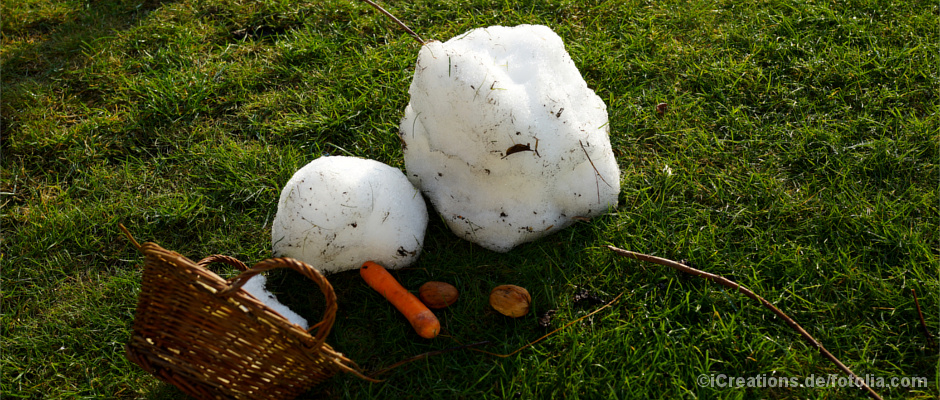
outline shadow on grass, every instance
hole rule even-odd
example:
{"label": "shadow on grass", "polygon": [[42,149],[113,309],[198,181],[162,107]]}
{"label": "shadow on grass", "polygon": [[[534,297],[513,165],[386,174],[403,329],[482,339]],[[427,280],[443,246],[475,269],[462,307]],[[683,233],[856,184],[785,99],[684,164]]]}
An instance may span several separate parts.
{"label": "shadow on grass", "polygon": [[[12,45],[13,49],[8,55],[6,51],[1,53],[4,66],[3,82],[7,83],[24,78],[37,78],[38,71],[59,71],[61,66],[73,65],[77,58],[88,58],[81,50],[83,45],[131,27],[150,13],[172,1],[154,0],[118,0],[116,1],[96,1],[88,3],[86,8],[75,7],[70,11],[60,15],[41,17],[31,21],[27,20],[18,25],[5,19],[2,28],[3,40],[5,47]],[[40,77],[49,78],[48,73]],[[4,7],[6,13],[11,12]]]}
{"label": "shadow on grass", "polygon": [[[56,93],[64,97],[63,92],[74,93],[79,101],[86,104],[95,104],[100,98],[100,89],[96,89],[86,81],[94,78],[75,72],[91,61],[92,56],[85,50],[89,44],[133,27],[150,13],[172,1],[154,0],[113,0],[73,4],[69,11],[16,10],[14,6],[3,6],[5,16],[2,27],[2,49],[0,53],[0,62],[3,66],[1,81],[3,86],[3,100],[0,104],[0,132],[6,133],[0,137],[0,145],[9,150],[8,139],[19,135],[11,135],[10,131],[26,121],[19,118],[21,105],[35,101],[36,91]],[[62,8],[71,6],[68,2],[58,3]]]}
{"label": "shadow on grass", "polygon": [[171,384],[161,382],[150,391],[146,395],[145,399],[150,400],[172,400],[189,398],[186,394]]}

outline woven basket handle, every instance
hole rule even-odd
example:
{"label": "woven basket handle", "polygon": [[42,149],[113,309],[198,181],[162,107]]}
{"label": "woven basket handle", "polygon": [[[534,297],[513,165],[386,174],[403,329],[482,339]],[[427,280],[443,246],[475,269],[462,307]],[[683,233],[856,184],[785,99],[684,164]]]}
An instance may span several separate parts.
{"label": "woven basket handle", "polygon": [[208,257],[198,263],[203,266],[213,262],[221,262],[235,266],[244,271],[236,277],[229,280],[230,287],[221,291],[218,295],[227,296],[240,289],[252,277],[266,271],[279,268],[289,268],[300,273],[315,282],[319,287],[324,296],[326,307],[322,320],[308,328],[307,332],[317,329],[316,333],[313,337],[315,341],[314,347],[319,347],[323,345],[335,321],[337,309],[336,297],[333,287],[319,271],[308,264],[292,258],[276,258],[266,259],[256,264],[248,270],[239,260],[226,256],[217,255]]}

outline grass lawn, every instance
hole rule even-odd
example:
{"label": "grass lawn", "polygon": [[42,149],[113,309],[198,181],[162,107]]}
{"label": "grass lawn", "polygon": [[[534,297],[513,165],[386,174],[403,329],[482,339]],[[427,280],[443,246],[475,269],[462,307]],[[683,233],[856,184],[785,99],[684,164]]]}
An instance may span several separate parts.
{"label": "grass lawn", "polygon": [[[623,294],[616,304],[507,359],[464,350],[398,367],[376,385],[345,374],[315,388],[304,398],[862,398],[859,390],[841,387],[719,387],[728,377],[805,379],[843,374],[764,307],[724,287],[659,266],[614,256],[606,245],[688,262],[746,286],[784,310],[859,376],[885,380],[876,390],[887,398],[938,398],[938,345],[923,333],[911,291],[916,289],[928,328],[936,337],[940,323],[939,141],[940,4],[926,0],[612,1],[414,0],[382,3],[426,39],[446,40],[475,27],[543,23],[558,32],[586,81],[608,105],[612,142],[622,175],[618,210],[500,255],[458,239],[432,214],[422,256],[413,267],[393,273],[409,289],[431,279],[452,282],[462,292],[459,302],[439,314],[444,334],[433,340],[420,339],[396,310],[364,284],[355,271],[328,276],[339,296],[339,317],[327,342],[371,372],[420,353],[488,339],[487,352],[508,353],[548,332],[536,323],[541,313],[554,308],[553,328],[584,315],[598,307],[572,301],[581,288],[607,300]],[[404,168],[398,134],[419,45],[390,20],[362,2],[332,0],[29,0],[2,2],[1,200],[2,208],[2,298],[0,370],[3,398],[178,398],[180,391],[152,377],[124,357],[140,285],[142,259],[117,228],[122,222],[142,241],[153,241],[195,259],[221,252],[251,263],[270,257],[270,227],[281,188],[298,168],[323,154],[360,156]],[[313,321],[323,311],[319,290],[292,271],[276,271],[268,278],[281,300]],[[490,288],[509,282],[531,291],[534,311],[519,320],[502,317],[486,305]],[[910,378],[925,378],[927,387],[902,387]],[[698,385],[703,374],[716,384]]]}

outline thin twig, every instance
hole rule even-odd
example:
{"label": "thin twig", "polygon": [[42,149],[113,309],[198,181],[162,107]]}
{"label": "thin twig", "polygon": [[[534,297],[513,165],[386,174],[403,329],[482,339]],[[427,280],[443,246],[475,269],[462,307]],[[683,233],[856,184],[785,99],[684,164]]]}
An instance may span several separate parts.
{"label": "thin twig", "polygon": [[[586,156],[593,168],[597,176],[598,177],[608,185],[608,187],[612,187],[603,177],[599,172],[589,155],[584,146],[583,142],[579,139],[579,143]],[[598,185],[597,192],[598,198],[598,202],[600,202],[599,189],[599,183]]]}
{"label": "thin twig", "polygon": [[488,341],[479,341],[481,342],[472,343],[445,349],[428,352],[400,361],[372,374],[375,377],[388,372],[402,365],[436,355],[473,347],[491,343]]}
{"label": "thin twig", "polygon": [[757,300],[779,317],[783,319],[785,323],[795,330],[826,358],[836,364],[838,368],[853,378],[856,384],[865,389],[872,398],[882,400],[881,396],[866,384],[864,380],[860,378],[827,350],[795,321],[765,299],[746,288],[721,276],[702,271],[668,259],[632,252],[608,245],[609,249],[622,256],[670,267],[679,271],[707,279],[739,292],[752,299]]}
{"label": "thin twig", "polygon": [[915,289],[912,288],[911,290],[919,317],[921,326],[924,333],[930,343],[931,346],[934,346],[933,336],[927,326],[923,315]]}
{"label": "thin twig", "polygon": [[572,321],[562,326],[523,346],[508,354],[498,354],[478,349],[473,349],[471,350],[502,358],[507,358],[535,344],[551,335],[576,323],[595,314],[617,302],[623,294],[623,292],[603,306],[586,315]]}
{"label": "thin twig", "polygon": [[384,14],[392,19],[419,42],[419,43],[423,45],[427,43],[417,34],[413,31],[401,21],[389,12],[374,2],[370,0],[362,0],[369,4],[377,9]]}

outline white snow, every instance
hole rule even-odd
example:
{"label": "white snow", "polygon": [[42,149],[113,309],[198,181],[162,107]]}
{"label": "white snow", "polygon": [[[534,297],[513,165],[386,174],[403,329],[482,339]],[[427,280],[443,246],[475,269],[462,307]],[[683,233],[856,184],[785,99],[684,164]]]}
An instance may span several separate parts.
{"label": "white snow", "polygon": [[275,295],[270,292],[266,289],[266,277],[262,275],[256,275],[248,280],[241,288],[246,291],[258,299],[270,308],[288,319],[290,322],[300,326],[305,330],[309,328],[307,320],[297,314],[292,310],[278,301]]}
{"label": "white snow", "polygon": [[429,199],[453,232],[463,238],[495,251],[506,252],[518,244],[534,240],[569,226],[579,217],[594,217],[617,206],[620,182],[620,173],[610,145],[606,105],[587,85],[565,49],[560,37],[546,26],[521,25],[514,27],[497,26],[475,29],[445,42],[429,42],[420,50],[410,91],[411,99],[400,126],[407,176]]}
{"label": "white snow", "polygon": [[404,267],[414,262],[421,253],[428,216],[423,198],[400,170],[374,160],[340,156],[328,156],[316,159],[296,172],[282,190],[272,228],[272,243],[275,256],[291,257],[305,262],[325,273],[357,269],[366,261],[373,261],[391,269]]}

